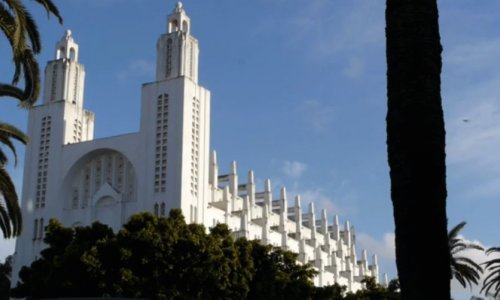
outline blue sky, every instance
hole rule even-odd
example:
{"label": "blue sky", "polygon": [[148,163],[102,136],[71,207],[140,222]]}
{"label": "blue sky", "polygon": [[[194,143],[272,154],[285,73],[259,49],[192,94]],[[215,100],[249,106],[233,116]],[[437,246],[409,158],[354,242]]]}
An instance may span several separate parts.
{"label": "blue sky", "polygon": [[[386,86],[384,1],[362,0],[208,0],[202,1],[186,0],[184,6],[192,21],[192,33],[200,42],[200,83],[212,92],[211,148],[217,150],[221,172],[227,171],[232,160],[237,160],[240,178],[245,178],[248,170],[253,169],[262,189],[265,178],[271,178],[275,194],[283,184],[291,196],[300,193],[305,202],[315,200],[317,209],[326,208],[330,217],[338,213],[342,223],[348,220],[356,227],[358,250],[365,248],[378,254],[382,271],[395,278],[393,223],[385,140]],[[478,241],[485,246],[500,245],[500,167],[500,37],[500,1],[440,0],[439,4],[443,57],[442,92],[447,134],[448,214],[450,228],[463,220],[468,223],[462,233],[466,239]],[[41,9],[30,4],[37,18],[42,35],[44,49],[39,58],[42,69],[46,61],[54,57],[54,46],[66,29],[71,29],[80,49],[80,62],[86,66],[85,106],[96,113],[96,138],[138,131],[141,83],[154,81],[155,47],[158,36],[166,30],[166,16],[174,8],[175,0],[55,0],[65,20],[64,26],[59,26],[54,18],[48,20]],[[1,119],[26,129],[27,113],[17,108],[14,101],[1,101]],[[0,240],[0,260],[13,250],[13,242]],[[0,47],[2,71],[10,68],[9,53]],[[12,173],[19,186],[22,173],[22,162]],[[0,79],[7,82],[9,72],[1,72]],[[418,238],[425,242],[425,231]]]}

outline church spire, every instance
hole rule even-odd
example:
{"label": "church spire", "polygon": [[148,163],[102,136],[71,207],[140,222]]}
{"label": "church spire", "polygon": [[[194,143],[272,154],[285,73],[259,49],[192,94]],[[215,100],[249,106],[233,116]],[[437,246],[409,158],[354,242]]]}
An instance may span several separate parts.
{"label": "church spire", "polygon": [[44,98],[44,103],[59,101],[65,101],[83,108],[84,79],[85,77],[85,67],[78,62],[79,50],[79,46],[74,40],[71,30],[67,30],[62,38],[56,43],[54,60],[48,62],[45,71]]}
{"label": "church spire", "polygon": [[198,53],[199,55],[198,41],[190,34],[191,22],[184,9],[181,2],[178,2],[172,12],[167,18],[167,32],[160,37],[157,44],[157,64],[156,79],[159,81],[167,79],[172,79],[180,77],[187,77],[197,84],[198,78]]}
{"label": "church spire", "polygon": [[56,55],[55,59],[57,60],[61,59],[65,59],[73,61],[78,61],[78,44],[75,43],[72,34],[71,30],[66,30],[65,34],[62,38],[56,45]]}
{"label": "church spire", "polygon": [[168,24],[167,31],[169,34],[171,33],[180,31],[186,34],[189,34],[190,20],[183,8],[183,6],[181,2],[177,2],[176,6],[172,12],[168,17]]}

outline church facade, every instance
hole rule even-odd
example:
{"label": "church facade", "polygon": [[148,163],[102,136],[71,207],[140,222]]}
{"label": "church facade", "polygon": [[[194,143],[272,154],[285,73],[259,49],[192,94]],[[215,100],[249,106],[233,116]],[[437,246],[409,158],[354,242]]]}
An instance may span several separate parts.
{"label": "church facade", "polygon": [[369,263],[365,249],[357,258],[354,230],[347,221],[341,228],[337,215],[329,223],[325,209],[317,215],[313,202],[304,207],[298,195],[290,202],[285,188],[274,194],[269,179],[261,190],[256,186],[253,172],[249,171],[243,180],[238,178],[236,163],[232,162],[227,172],[220,172],[215,151],[210,153],[210,92],[198,84],[198,40],[191,35],[191,22],[179,2],[167,19],[167,31],[158,38],[157,47],[156,80],[142,85],[140,131],[134,133],[98,139],[93,138],[94,114],[84,109],[84,90],[85,68],[78,60],[79,48],[69,30],[56,45],[55,58],[46,64],[43,104],[30,109],[28,128],[30,142],[26,149],[22,196],[23,232],[16,242],[13,283],[17,282],[17,274],[21,267],[31,263],[45,246],[43,242],[44,228],[50,218],[56,218],[67,226],[80,226],[99,221],[117,230],[135,213],[149,211],[158,216],[166,216],[171,208],[181,208],[187,222],[203,224],[208,228],[218,223],[226,223],[236,236],[254,239],[298,253],[301,263],[311,263],[319,272],[315,279],[315,285],[322,286],[337,282],[351,290],[359,289],[364,276],[373,276],[378,280],[378,268],[376,255]]}

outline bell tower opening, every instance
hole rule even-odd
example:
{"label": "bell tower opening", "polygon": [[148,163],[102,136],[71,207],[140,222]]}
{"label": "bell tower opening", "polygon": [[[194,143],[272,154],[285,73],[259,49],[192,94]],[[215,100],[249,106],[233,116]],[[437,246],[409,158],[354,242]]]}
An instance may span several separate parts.
{"label": "bell tower opening", "polygon": [[192,81],[197,82],[198,78],[198,55],[199,53],[198,42],[190,33],[191,26],[189,17],[183,8],[182,4],[178,2],[175,8],[167,18],[167,32],[160,37],[157,44],[157,80],[171,79],[185,76],[191,79]]}
{"label": "bell tower opening", "polygon": [[182,30],[184,33],[188,33],[188,30],[189,26],[187,21],[185,19],[182,24]]}
{"label": "bell tower opening", "polygon": [[178,31],[178,21],[175,19],[174,19],[169,22],[169,28],[168,33],[170,33]]}

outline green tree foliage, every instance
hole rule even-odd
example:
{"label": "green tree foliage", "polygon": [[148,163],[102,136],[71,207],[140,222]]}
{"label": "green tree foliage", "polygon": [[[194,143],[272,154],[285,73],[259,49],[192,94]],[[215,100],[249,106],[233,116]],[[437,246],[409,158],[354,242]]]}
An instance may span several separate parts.
{"label": "green tree foliage", "polygon": [[186,224],[180,210],[172,210],[168,218],[158,218],[149,213],[135,214],[116,235],[107,225],[95,223],[88,227],[66,228],[53,219],[49,223],[44,240],[49,246],[41,252],[41,258],[33,262],[30,267],[23,267],[19,275],[21,280],[13,290],[13,296],[30,298],[81,297],[98,297],[111,296],[158,299],[309,299],[314,291],[312,280],[315,272],[311,266],[297,264],[295,254],[243,239],[234,241],[226,225],[216,225],[208,234],[202,225]]}
{"label": "green tree foliage", "polygon": [[307,299],[311,295],[313,288],[312,282],[307,280],[302,280],[305,278],[313,278],[316,273],[313,269],[304,267],[296,263],[297,258],[297,254],[268,246],[260,245],[258,241],[250,242],[255,273],[254,278],[250,284],[250,291],[247,299]]}
{"label": "green tree foliage", "polygon": [[396,280],[391,281],[388,287],[382,286],[376,283],[373,277],[367,277],[361,281],[363,282],[364,288],[354,293],[349,293],[342,299],[347,300],[397,300],[401,299],[399,292],[399,282]]}
{"label": "green tree foliage", "polygon": [[9,300],[10,298],[10,287],[12,267],[12,256],[8,256],[5,260],[5,262],[4,263],[0,263],[0,300]]}
{"label": "green tree foliage", "polygon": [[[484,280],[483,285],[481,291],[488,295],[490,293],[496,297],[500,294],[500,258],[494,258],[485,262],[485,269],[489,273]],[[492,247],[485,252],[489,255],[493,253],[500,254],[500,247]]]}
{"label": "green tree foliage", "polygon": [[[0,82],[0,97],[9,97],[18,100],[21,106],[28,107],[32,106],[38,98],[40,90],[40,74],[38,62],[35,57],[41,50],[41,44],[40,35],[35,21],[21,0],[0,0],[0,30],[9,43],[11,49],[14,72],[10,83]],[[18,197],[12,180],[6,170],[7,157],[0,148],[0,227],[5,239],[20,235],[22,228],[22,218],[18,202]],[[10,148],[16,157],[15,147],[10,139],[16,139],[25,145],[28,138],[16,128],[8,124],[0,123],[0,145]],[[62,19],[57,8],[51,0],[34,0],[46,10],[49,16],[54,15],[62,24]],[[19,81],[24,83],[24,88],[18,88]]]}
{"label": "green tree foliage", "polygon": [[473,284],[477,285],[483,271],[482,267],[470,258],[463,255],[463,251],[473,250],[484,251],[483,247],[475,243],[465,241],[457,236],[466,224],[466,222],[461,222],[449,231],[448,240],[451,257],[450,265],[451,265],[452,278],[456,278],[459,283],[465,288],[468,284],[471,289]]}
{"label": "green tree foliage", "polygon": [[122,297],[156,299],[273,299],[353,300],[398,300],[398,285],[391,283],[388,288],[377,285],[372,277],[363,280],[365,289],[354,293],[346,293],[346,287],[337,284],[319,288],[313,286],[312,279],[317,273],[311,266],[298,264],[294,253],[244,239],[234,240],[226,225],[218,224],[207,233],[203,226],[196,224],[186,224],[180,210],[172,210],[168,218],[158,218],[149,213],[134,214],[116,235],[108,226],[96,222],[86,227],[67,228],[52,219],[47,226],[44,242],[49,246],[41,252],[41,258],[22,268],[19,275],[20,281],[12,291],[13,296],[26,299],[70,297]]}
{"label": "green tree foliage", "polygon": [[[437,0],[386,0],[386,45],[388,110],[386,119],[387,123],[387,141],[391,183],[391,194],[395,224],[396,261],[403,299],[414,300],[428,299],[430,291],[435,299],[450,299],[450,254],[447,240],[445,141],[445,129],[440,91],[442,62]],[[419,238],[425,232],[425,241]],[[428,272],[431,265],[433,272]]]}
{"label": "green tree foliage", "polygon": [[335,284],[322,287],[316,287],[314,293],[313,300],[341,300],[345,299],[344,296],[346,292],[346,286],[341,286],[337,283],[335,283]]}

